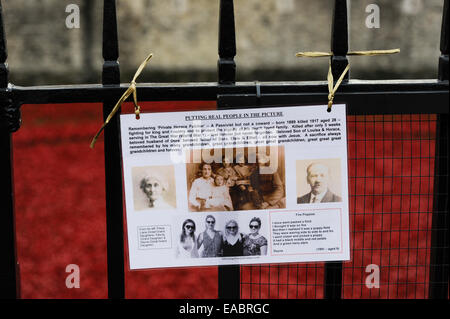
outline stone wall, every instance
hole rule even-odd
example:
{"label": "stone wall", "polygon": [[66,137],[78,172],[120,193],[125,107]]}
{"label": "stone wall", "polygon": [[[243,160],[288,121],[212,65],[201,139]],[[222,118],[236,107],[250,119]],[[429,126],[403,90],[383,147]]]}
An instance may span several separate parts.
{"label": "stone wall", "polygon": [[[11,83],[19,85],[62,84],[100,82],[102,61],[102,0],[3,0],[3,7],[8,44]],[[136,68],[149,52],[155,53],[149,68],[144,72],[140,81],[166,82],[171,81],[216,81],[217,41],[219,0],[117,0],[122,82],[129,82]],[[329,51],[331,22],[334,0],[235,0],[236,35],[237,39],[237,76],[239,81],[250,80],[325,80],[328,66],[328,59],[300,59],[295,57],[296,51]],[[366,79],[389,78],[435,78],[437,71],[443,0],[350,0],[350,50],[358,50],[400,48],[403,52],[394,56],[351,58],[352,77]],[[65,22],[67,15],[64,8],[71,3],[79,5],[81,17],[79,29],[67,29]],[[365,22],[368,15],[366,6],[373,3],[380,7],[380,28],[367,28]]]}

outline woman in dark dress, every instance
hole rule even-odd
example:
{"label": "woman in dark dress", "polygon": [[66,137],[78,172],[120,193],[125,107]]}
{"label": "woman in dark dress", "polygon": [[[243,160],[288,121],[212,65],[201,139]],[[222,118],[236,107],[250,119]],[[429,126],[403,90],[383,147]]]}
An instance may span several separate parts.
{"label": "woman in dark dress", "polygon": [[223,257],[232,256],[243,256],[243,245],[245,238],[244,234],[239,233],[238,223],[234,220],[229,220],[226,224],[224,236],[223,241]]}
{"label": "woman in dark dress", "polygon": [[244,256],[265,255],[267,254],[267,250],[268,244],[267,239],[259,233],[261,226],[261,221],[259,217],[255,217],[250,220],[249,226],[250,230],[250,235],[246,236],[243,244],[243,252]]}

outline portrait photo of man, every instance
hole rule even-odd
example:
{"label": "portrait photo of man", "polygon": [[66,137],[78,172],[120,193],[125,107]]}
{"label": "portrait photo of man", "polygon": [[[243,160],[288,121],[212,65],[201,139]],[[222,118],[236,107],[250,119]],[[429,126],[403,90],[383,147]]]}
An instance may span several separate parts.
{"label": "portrait photo of man", "polygon": [[[307,193],[297,197],[297,204],[309,204],[320,203],[341,202],[342,198],[334,192],[333,192],[331,188],[330,166],[326,165],[325,161],[312,161],[306,168],[306,182],[309,188]],[[301,179],[304,179],[305,174],[298,171],[300,165],[298,163],[297,168],[297,174],[298,184],[304,184]],[[340,167],[336,163],[333,167]]]}

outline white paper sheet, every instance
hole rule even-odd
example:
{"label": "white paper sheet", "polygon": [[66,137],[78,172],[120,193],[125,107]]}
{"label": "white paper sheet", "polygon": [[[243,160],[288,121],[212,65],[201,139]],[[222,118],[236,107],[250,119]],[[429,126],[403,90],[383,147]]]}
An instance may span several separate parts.
{"label": "white paper sheet", "polygon": [[346,120],[345,105],[334,105],[331,112],[326,111],[327,105],[210,111],[157,113],[143,113],[138,121],[133,114],[121,115],[121,133],[130,269],[192,266],[350,260]]}

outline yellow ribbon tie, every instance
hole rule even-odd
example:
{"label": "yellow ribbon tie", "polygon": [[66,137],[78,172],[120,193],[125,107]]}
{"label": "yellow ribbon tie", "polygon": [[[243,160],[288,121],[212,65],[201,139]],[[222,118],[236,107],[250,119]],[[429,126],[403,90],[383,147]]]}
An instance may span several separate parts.
{"label": "yellow ribbon tie", "polygon": [[137,97],[136,80],[139,76],[153,55],[151,52],[147,57],[141,64],[135,74],[128,88],[121,97],[116,104],[102,126],[91,141],[90,147],[93,148],[99,136],[109,122],[118,110],[119,108],[132,93],[133,95],[133,101],[135,109],[136,119],[140,119],[140,107],[137,103]]}
{"label": "yellow ribbon tie", "polygon": [[[391,49],[387,50],[380,50],[358,51],[351,51],[346,54],[349,56],[371,56],[380,55],[391,54],[395,54],[400,52],[400,49]],[[297,58],[298,57],[310,57],[314,58],[319,57],[329,57],[334,55],[333,52],[322,52],[314,51],[312,52],[300,52],[296,53]]]}
{"label": "yellow ribbon tie", "polygon": [[350,65],[348,64],[342,73],[335,85],[334,86],[334,81],[332,72],[331,61],[330,61],[329,65],[329,69],[327,78],[328,82],[328,88],[329,92],[328,97],[328,107],[327,111],[330,112],[333,104],[335,94],[338,88],[342,82],[346,74],[349,70]]}

